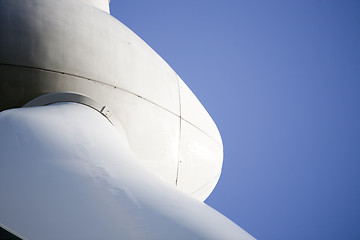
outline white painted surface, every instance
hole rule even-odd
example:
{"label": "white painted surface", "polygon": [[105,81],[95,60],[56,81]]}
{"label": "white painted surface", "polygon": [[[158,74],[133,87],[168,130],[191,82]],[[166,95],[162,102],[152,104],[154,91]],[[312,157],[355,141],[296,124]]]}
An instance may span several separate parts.
{"label": "white painted surface", "polygon": [[[179,92],[176,74],[161,57],[152,50],[145,42],[120,22],[111,16],[80,1],[70,0],[59,0],[55,1],[41,0],[13,0],[0,2],[1,21],[0,28],[1,34],[0,63],[39,68],[82,77],[89,80],[93,80],[125,90],[142,97],[174,113],[179,115]],[[10,13],[10,18],[6,17]]]}
{"label": "white painted surface", "polygon": [[[222,147],[216,142],[197,128],[182,119],[181,126],[181,132],[180,153],[179,157],[180,161],[179,166],[178,187],[183,191],[192,195],[199,199],[205,200],[211,192],[208,192],[209,186],[216,187],[213,183],[218,181],[221,172],[223,155]],[[192,181],[187,181],[187,179],[192,179]]]}
{"label": "white painted surface", "polygon": [[144,162],[142,163],[172,185],[175,185],[178,163],[180,124],[180,118],[177,116],[143,99],[123,91],[108,97],[111,99],[110,106],[117,106],[117,110],[116,114],[122,125],[127,136],[129,143],[131,149],[138,160]]}
{"label": "white painted surface", "polygon": [[95,7],[108,13],[110,13],[109,4],[110,1],[106,0],[81,0]]}
{"label": "white painted surface", "polygon": [[222,140],[219,132],[214,122],[206,110],[197,98],[192,92],[188,86],[184,83],[180,77],[178,77],[180,89],[181,109],[181,115],[183,119],[200,129],[212,138],[222,147]]}
{"label": "white painted surface", "polygon": [[[124,128],[131,149],[138,160],[171,185],[176,184],[186,193],[202,201],[210,194],[216,183],[221,170],[222,156],[222,141],[214,122],[198,100],[167,63],[127,27],[108,14],[80,1],[70,0],[49,1],[45,0],[9,1],[0,1],[0,78],[4,89],[0,89],[0,109],[19,107],[43,94],[57,92],[72,92],[87,96],[109,108]],[[191,130],[180,130],[180,119],[192,126]],[[210,139],[218,143],[217,147],[209,147]],[[192,148],[199,149],[197,154]],[[185,160],[180,164],[179,159]]]}
{"label": "white painted surface", "polygon": [[251,236],[222,215],[206,205],[179,192],[174,187],[167,184],[142,165],[134,156],[126,143],[126,137],[118,133],[105,117],[91,108],[76,103],[67,103],[48,106],[8,110],[0,113],[0,147],[1,157],[0,180],[0,224],[29,239],[43,240],[70,239],[219,239],[253,239]]}

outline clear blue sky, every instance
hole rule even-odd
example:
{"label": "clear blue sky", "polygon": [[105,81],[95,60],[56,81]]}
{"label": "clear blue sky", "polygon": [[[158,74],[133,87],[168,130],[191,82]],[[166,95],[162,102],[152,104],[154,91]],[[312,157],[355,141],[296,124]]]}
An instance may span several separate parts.
{"label": "clear blue sky", "polygon": [[141,37],[170,64],[194,92],[214,119],[223,137],[225,156],[222,176],[216,188],[206,203],[224,214],[258,239],[360,239],[360,17],[360,0],[286,0],[282,1],[236,0],[211,1],[199,0],[168,1],[111,0],[111,13]]}

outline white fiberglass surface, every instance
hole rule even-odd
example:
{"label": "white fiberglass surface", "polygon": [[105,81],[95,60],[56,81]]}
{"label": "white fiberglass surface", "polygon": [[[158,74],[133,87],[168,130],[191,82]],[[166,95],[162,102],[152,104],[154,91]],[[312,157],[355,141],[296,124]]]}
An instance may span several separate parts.
{"label": "white fiberglass surface", "polygon": [[[39,68],[47,71],[58,72],[69,75],[75,75],[89,80],[88,86],[94,81],[131,92],[172,112],[179,115],[179,92],[176,74],[162,58],[134,33],[120,22],[105,12],[97,9],[79,0],[59,0],[55,1],[41,0],[22,1],[18,0],[0,1],[0,35],[2,46],[0,50],[0,62],[13,65],[34,68]],[[101,4],[102,0],[86,0],[94,5]]]}
{"label": "white fiberglass surface", "polygon": [[[110,108],[124,126],[130,147],[137,159],[141,161],[169,183],[180,186],[182,190],[190,194],[196,192],[193,196],[203,201],[216,183],[215,178],[221,170],[221,164],[212,165],[214,155],[218,156],[217,163],[222,163],[222,144],[220,135],[212,119],[194,95],[164,60],[133,32],[110,15],[81,1],[65,0],[50,1],[44,0],[24,0],[0,1],[0,41],[2,45],[0,49],[0,62],[7,64],[0,67],[3,79],[11,79],[2,84],[8,88],[2,91],[0,105],[4,109],[20,106],[35,97],[45,93],[62,92],[73,92],[88,96]],[[221,148],[208,148],[208,141],[203,141],[202,136],[196,139],[187,137],[187,131],[181,141],[180,119],[184,120],[216,141]],[[190,151],[189,144],[183,141],[187,138],[193,146],[205,144],[202,150],[209,149],[208,153],[200,154],[192,161],[185,161],[190,167],[180,164],[180,157]],[[93,3],[102,3],[107,4],[107,0],[87,0]],[[214,153],[213,149],[219,150],[208,159],[201,158]],[[180,155],[179,151],[182,146],[188,148]],[[210,169],[210,176],[202,169]],[[215,172],[212,166],[218,166]]]}
{"label": "white fiberglass surface", "polygon": [[210,195],[209,186],[211,190],[215,187],[220,175],[222,167],[223,153],[222,148],[219,144],[206,134],[186,121],[182,120],[181,125],[181,137],[179,157],[178,186],[182,191],[190,193],[195,197],[203,201]]}
{"label": "white fiberglass surface", "polygon": [[64,103],[48,106],[8,110],[0,113],[0,165],[0,224],[9,228],[28,239],[44,240],[69,239],[253,239],[246,232],[222,215],[206,205],[180,192],[153,174],[135,158],[128,146],[127,139],[116,130],[105,117],[96,111],[83,105],[72,103]]}
{"label": "white fiberglass surface", "polygon": [[109,1],[107,0],[82,0],[85,2],[95,7],[108,13],[110,13],[109,6]]}
{"label": "white fiberglass surface", "polygon": [[198,128],[206,134],[212,138],[222,147],[222,140],[219,131],[211,117],[203,106],[194,94],[190,89],[183,81],[180,77],[178,77],[180,93],[181,105],[181,115],[184,120]]}

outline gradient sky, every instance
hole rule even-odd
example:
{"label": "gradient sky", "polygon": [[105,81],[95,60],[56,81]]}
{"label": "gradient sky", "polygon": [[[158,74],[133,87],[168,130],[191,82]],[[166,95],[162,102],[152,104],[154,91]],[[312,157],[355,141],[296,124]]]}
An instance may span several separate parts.
{"label": "gradient sky", "polygon": [[208,1],[202,0],[165,1],[111,0],[111,13],[136,33],[167,61],[199,98],[217,124],[222,136],[224,145],[224,162],[222,175],[218,184],[206,203],[221,212],[258,239],[360,239],[360,17],[360,1],[342,0],[285,0],[281,1],[239,0]]}

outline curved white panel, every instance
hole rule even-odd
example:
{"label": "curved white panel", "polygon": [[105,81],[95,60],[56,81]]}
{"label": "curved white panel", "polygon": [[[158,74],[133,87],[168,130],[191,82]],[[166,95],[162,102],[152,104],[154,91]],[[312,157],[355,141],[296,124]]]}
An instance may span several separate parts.
{"label": "curved white panel", "polygon": [[[221,138],[213,121],[194,95],[170,67],[143,41],[126,27],[111,16],[80,1],[66,0],[50,1],[46,0],[10,1],[0,1],[0,110],[23,106],[26,103],[44,94],[56,92],[70,92],[87,96],[109,108],[124,127],[131,148],[138,160],[171,184],[178,182],[183,191],[201,200],[210,194],[222,166],[213,162],[222,163],[222,145]],[[205,135],[219,145],[212,149],[210,155],[187,151],[192,148],[202,150],[208,147],[208,141],[202,140]],[[188,124],[202,134],[189,137],[188,132],[181,128],[180,119],[183,119],[184,125]],[[189,157],[184,165],[179,159]],[[186,148],[179,155],[179,148]],[[217,171],[213,170],[214,166],[218,167]]]}
{"label": "curved white panel", "polygon": [[109,4],[110,0],[81,0],[91,5],[108,13],[110,13],[109,6]]}
{"label": "curved white panel", "polygon": [[187,122],[183,120],[181,122],[181,135],[179,159],[180,159],[179,165],[178,184],[179,189],[185,192],[190,193],[204,201],[211,192],[205,192],[202,190],[208,189],[209,185],[215,187],[214,182],[218,180],[222,167],[223,153],[222,149],[217,142],[216,142],[206,134]]}
{"label": "curved white panel", "polygon": [[126,137],[119,134],[106,118],[91,108],[76,103],[64,103],[55,105],[8,110],[0,113],[0,147],[1,157],[0,180],[0,224],[28,239],[44,240],[71,239],[145,239],[153,240],[178,239],[254,239],[232,222],[206,205],[179,192],[173,187],[165,183],[136,160],[126,143]]}
{"label": "curved white panel", "polygon": [[50,1],[46,0],[33,0],[29,1],[14,0],[0,2],[0,63],[38,68],[82,77],[120,88],[140,96],[174,113],[179,115],[179,92],[176,74],[161,57],[152,50],[148,45],[129,29],[110,15],[89,6],[81,1],[65,0]]}
{"label": "curved white panel", "polygon": [[181,117],[188,122],[200,129],[207,134],[212,138],[222,147],[222,140],[219,132],[214,122],[206,110],[197,98],[192,92],[188,86],[184,83],[180,77],[178,77],[180,89],[181,109]]}
{"label": "curved white panel", "polygon": [[[108,14],[108,0],[5,0],[0,3],[0,225],[30,239],[247,239],[253,238],[220,214],[199,201],[205,200],[215,186],[221,173],[223,148],[220,135],[212,119],[192,92],[163,59],[142,40],[125,26]],[[4,110],[19,107],[36,98],[34,106],[58,102],[58,95],[53,99],[55,92],[64,92],[60,100],[79,102],[86,105],[66,103],[20,109]],[[104,116],[111,120],[117,119],[116,130]]]}
{"label": "curved white panel", "polygon": [[117,117],[120,121],[126,133],[130,147],[137,159],[150,169],[160,176],[170,184],[175,185],[178,164],[180,124],[180,118],[158,106],[154,105],[143,99],[123,91],[119,91],[115,94],[111,95],[109,105],[115,107]]}

